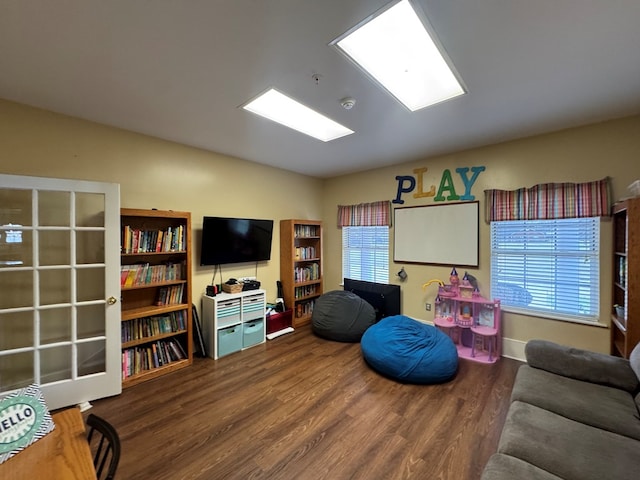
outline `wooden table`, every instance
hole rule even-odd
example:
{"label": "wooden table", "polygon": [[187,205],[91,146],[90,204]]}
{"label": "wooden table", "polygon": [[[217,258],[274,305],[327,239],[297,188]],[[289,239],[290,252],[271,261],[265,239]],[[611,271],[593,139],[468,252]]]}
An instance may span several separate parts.
{"label": "wooden table", "polygon": [[55,429],[44,437],[0,465],[0,478],[10,480],[34,480],[39,479],[62,480],[96,480],[96,475],[88,443],[86,437],[85,426],[81,411],[77,408],[70,408],[52,415],[55,425]]}

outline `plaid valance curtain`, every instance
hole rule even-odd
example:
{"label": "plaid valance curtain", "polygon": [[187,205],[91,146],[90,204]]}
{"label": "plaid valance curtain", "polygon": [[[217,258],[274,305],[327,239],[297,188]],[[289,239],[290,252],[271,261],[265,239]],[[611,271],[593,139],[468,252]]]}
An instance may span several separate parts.
{"label": "plaid valance curtain", "polygon": [[487,223],[494,221],[521,220],[536,220],[608,216],[610,211],[610,189],[608,177],[598,181],[577,184],[573,183],[552,183],[536,185],[530,188],[523,188],[511,191],[499,190],[485,190],[485,218]]}
{"label": "plaid valance curtain", "polygon": [[338,216],[337,221],[338,227],[349,226],[391,226],[391,205],[390,201],[378,201],[370,203],[363,203],[356,205],[338,205]]}

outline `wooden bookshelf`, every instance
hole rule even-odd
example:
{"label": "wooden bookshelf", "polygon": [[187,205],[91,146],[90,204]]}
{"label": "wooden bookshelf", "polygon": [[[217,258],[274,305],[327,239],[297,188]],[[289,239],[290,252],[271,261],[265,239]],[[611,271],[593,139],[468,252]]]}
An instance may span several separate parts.
{"label": "wooden bookshelf", "polygon": [[293,327],[301,326],[310,322],[315,300],[323,293],[322,252],[322,221],[288,219],[280,221],[280,273],[286,307],[292,309],[293,321]]}
{"label": "wooden bookshelf", "polygon": [[191,285],[191,216],[189,212],[181,212],[122,208],[121,213],[121,336],[123,388],[149,380],[192,364],[193,356]]}
{"label": "wooden bookshelf", "polygon": [[614,239],[613,270],[613,291],[612,298],[614,305],[618,305],[622,308],[618,312],[613,307],[611,311],[611,350],[612,354],[628,358],[631,351],[640,341],[640,198],[631,198],[615,204],[612,213]]}

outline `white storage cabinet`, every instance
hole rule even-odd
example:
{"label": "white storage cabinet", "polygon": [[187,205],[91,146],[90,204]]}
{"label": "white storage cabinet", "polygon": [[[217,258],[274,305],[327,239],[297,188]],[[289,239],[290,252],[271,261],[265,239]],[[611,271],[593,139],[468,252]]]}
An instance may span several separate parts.
{"label": "white storage cabinet", "polygon": [[266,342],[266,295],[264,290],[251,290],[233,294],[229,293],[222,293],[212,297],[207,295],[203,296],[203,320],[202,331],[208,356],[215,359]]}

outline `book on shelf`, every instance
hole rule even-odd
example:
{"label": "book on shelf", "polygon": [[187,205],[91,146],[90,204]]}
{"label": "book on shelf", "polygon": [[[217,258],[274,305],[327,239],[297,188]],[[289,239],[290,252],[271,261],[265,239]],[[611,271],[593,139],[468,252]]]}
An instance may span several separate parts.
{"label": "book on shelf", "polygon": [[296,308],[295,315],[298,318],[310,315],[313,313],[314,306],[315,302],[313,299],[309,301],[296,304]]}
{"label": "book on shelf", "polygon": [[177,339],[171,339],[169,340],[159,340],[146,345],[125,349],[122,353],[122,375],[124,379],[143,372],[168,365],[174,362],[187,358],[184,348]]}
{"label": "book on shelf", "polygon": [[121,240],[122,244],[121,249],[122,253],[127,254],[170,252],[183,251],[185,247],[185,228],[183,224],[176,227],[169,227],[165,230],[145,230],[134,228],[125,224],[122,228]]}
{"label": "book on shelf", "polygon": [[187,329],[186,323],[187,315],[186,311],[182,310],[166,314],[133,319],[122,322],[121,337],[121,342],[129,342],[168,333],[176,333]]}
{"label": "book on shelf", "polygon": [[306,247],[295,247],[295,260],[303,260],[312,259],[316,258],[316,249],[312,246]]}
{"label": "book on shelf", "polygon": [[295,268],[294,273],[294,281],[297,283],[308,281],[317,280],[320,278],[320,268],[319,263],[313,263],[303,267],[299,267]]}
{"label": "book on shelf", "polygon": [[175,357],[176,360],[180,360],[186,358],[186,354],[180,345],[179,342],[169,341],[168,344]]}
{"label": "book on shelf", "polygon": [[313,237],[318,237],[318,226],[314,225],[305,225],[297,224],[294,228],[294,236],[298,238]]}
{"label": "book on shelf", "polygon": [[126,287],[145,285],[149,285],[164,282],[180,280],[184,280],[184,273],[186,270],[186,266],[184,262],[166,262],[152,266],[148,263],[139,263],[121,266],[121,286]]}
{"label": "book on shelf", "polygon": [[162,287],[158,289],[157,297],[155,303],[156,306],[174,305],[182,303],[183,294],[184,288],[184,284]]}

